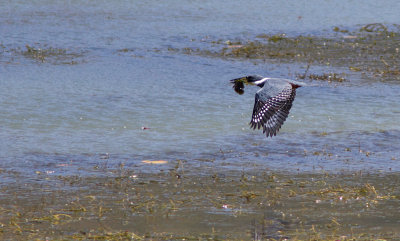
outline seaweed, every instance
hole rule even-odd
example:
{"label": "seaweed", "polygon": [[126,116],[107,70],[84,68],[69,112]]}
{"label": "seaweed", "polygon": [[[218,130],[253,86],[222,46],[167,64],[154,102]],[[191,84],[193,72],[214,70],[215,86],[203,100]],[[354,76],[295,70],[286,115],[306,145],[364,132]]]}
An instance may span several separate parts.
{"label": "seaweed", "polygon": [[42,64],[48,63],[49,64],[62,64],[73,65],[85,62],[84,58],[86,55],[87,51],[76,49],[75,51],[65,48],[60,48],[50,47],[46,45],[38,44],[32,45],[26,44],[24,48],[19,47],[15,48],[10,48],[6,46],[2,45],[2,52],[8,53],[7,56],[0,56],[5,58],[1,62],[9,64],[17,63],[21,59],[18,57],[22,57],[26,59],[31,60],[37,63]]}
{"label": "seaweed", "polygon": [[[2,186],[2,196],[0,200],[0,236],[4,239],[101,240],[170,240],[193,239],[233,240],[268,239],[328,240],[349,239],[355,240],[399,238],[400,234],[395,226],[381,220],[390,220],[398,218],[398,213],[392,211],[392,207],[400,205],[399,173],[376,174],[359,172],[335,174],[323,173],[292,173],[264,171],[251,172],[245,171],[232,171],[224,173],[199,174],[184,160],[176,160],[171,163],[169,171],[154,173],[142,173],[135,167],[128,168],[122,163],[115,168],[107,167],[100,169],[89,168],[95,175],[80,176],[66,176],[49,175],[44,172],[35,176],[35,182],[28,182],[24,185],[14,184]],[[207,220],[216,220],[210,227]],[[16,178],[22,178],[16,173]],[[187,167],[183,170],[184,162]]]}
{"label": "seaweed", "polygon": [[[352,72],[358,72],[371,78],[377,80],[400,80],[400,71],[396,64],[400,61],[398,43],[400,40],[400,29],[397,25],[389,26],[380,23],[366,24],[357,30],[352,31],[336,27],[332,28],[335,35],[327,37],[319,36],[289,36],[285,34],[281,34],[271,35],[262,33],[253,38],[249,39],[224,40],[212,41],[212,47],[196,48],[187,47],[180,49],[170,49],[170,51],[191,55],[198,55],[207,57],[246,61],[250,60],[257,64],[262,64],[266,62],[303,63],[327,67],[344,67],[348,69]],[[342,74],[334,73],[322,74],[322,75],[314,73],[306,77],[316,80],[324,80],[338,82],[343,82],[348,81]]]}

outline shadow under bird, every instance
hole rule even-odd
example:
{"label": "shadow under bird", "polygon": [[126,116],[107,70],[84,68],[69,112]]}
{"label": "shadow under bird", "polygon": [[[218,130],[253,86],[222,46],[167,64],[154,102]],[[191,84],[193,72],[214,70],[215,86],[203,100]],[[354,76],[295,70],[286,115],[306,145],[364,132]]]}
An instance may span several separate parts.
{"label": "shadow under bird", "polygon": [[239,94],[244,94],[244,85],[247,84],[258,85],[261,89],[256,92],[255,97],[255,101],[251,120],[249,124],[253,129],[258,129],[263,128],[263,133],[265,133],[267,137],[275,136],[288,116],[296,94],[296,89],[307,84],[306,83],[280,78],[270,78],[257,75],[251,75],[231,80],[230,81],[233,85],[234,90]]}

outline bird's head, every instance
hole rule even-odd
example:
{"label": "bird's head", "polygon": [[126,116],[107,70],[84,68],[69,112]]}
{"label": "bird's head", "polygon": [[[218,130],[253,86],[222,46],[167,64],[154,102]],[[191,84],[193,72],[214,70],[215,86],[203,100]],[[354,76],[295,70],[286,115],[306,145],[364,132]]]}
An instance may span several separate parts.
{"label": "bird's head", "polygon": [[258,75],[250,75],[248,76],[247,76],[230,80],[231,83],[233,83],[233,87],[235,91],[239,94],[243,94],[244,92],[244,84],[247,84],[256,85],[260,87],[263,87],[265,82],[268,79]]}

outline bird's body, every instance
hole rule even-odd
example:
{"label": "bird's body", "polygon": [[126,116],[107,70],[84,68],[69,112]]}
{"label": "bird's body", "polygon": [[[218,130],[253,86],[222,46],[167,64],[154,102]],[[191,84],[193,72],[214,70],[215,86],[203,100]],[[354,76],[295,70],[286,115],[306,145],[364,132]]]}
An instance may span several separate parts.
{"label": "bird's body", "polygon": [[255,101],[251,120],[249,124],[254,129],[258,129],[263,128],[263,133],[270,137],[275,136],[288,116],[295,97],[297,88],[305,85],[304,83],[287,79],[273,78],[268,78],[257,75],[248,76],[231,80],[234,85],[233,87],[238,94],[243,94],[244,84],[253,84],[259,86],[261,89],[256,92],[255,97]]}

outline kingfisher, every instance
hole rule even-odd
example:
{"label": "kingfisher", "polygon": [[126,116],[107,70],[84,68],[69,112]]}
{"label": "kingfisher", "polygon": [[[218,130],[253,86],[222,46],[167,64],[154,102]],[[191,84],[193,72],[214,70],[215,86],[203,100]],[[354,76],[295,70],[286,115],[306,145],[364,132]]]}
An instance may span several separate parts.
{"label": "kingfisher", "polygon": [[255,101],[251,120],[249,124],[253,129],[258,129],[263,128],[263,133],[268,137],[276,136],[277,133],[288,116],[296,94],[296,89],[307,84],[302,82],[279,78],[271,78],[258,75],[251,75],[230,80],[233,85],[234,90],[239,94],[244,94],[244,84],[249,84],[256,85],[261,88],[261,89],[256,92],[255,97]]}

